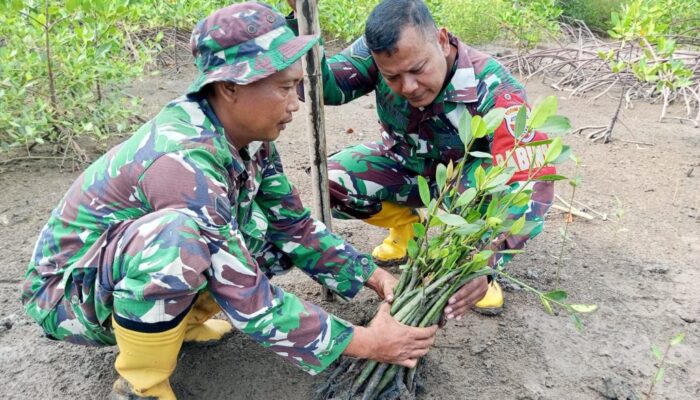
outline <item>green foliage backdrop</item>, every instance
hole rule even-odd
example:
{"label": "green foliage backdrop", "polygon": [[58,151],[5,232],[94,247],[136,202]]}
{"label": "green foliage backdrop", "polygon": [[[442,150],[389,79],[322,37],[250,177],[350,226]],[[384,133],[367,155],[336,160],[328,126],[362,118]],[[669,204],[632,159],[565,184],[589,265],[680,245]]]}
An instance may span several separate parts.
{"label": "green foliage backdrop", "polygon": [[[136,122],[138,100],[124,95],[120,88],[153,68],[155,58],[165,50],[173,48],[173,40],[184,40],[197,20],[231,1],[210,0],[0,0],[0,148],[23,147],[29,151],[35,145],[50,141],[58,152],[77,148],[74,137],[87,134],[99,139],[112,132],[129,131]],[[616,23],[610,18],[613,12],[620,13],[631,0],[426,0],[440,26],[444,26],[468,43],[476,45],[502,39],[524,51],[542,41],[558,37],[560,15],[581,19],[601,31],[609,31]],[[326,39],[350,42],[362,34],[366,17],[379,0],[321,0],[318,5],[322,29]],[[659,25],[667,28],[663,31],[697,38],[700,24],[700,0],[644,0],[645,5],[654,8]],[[285,13],[290,11],[285,0],[268,1]],[[180,43],[180,53],[187,46]]]}

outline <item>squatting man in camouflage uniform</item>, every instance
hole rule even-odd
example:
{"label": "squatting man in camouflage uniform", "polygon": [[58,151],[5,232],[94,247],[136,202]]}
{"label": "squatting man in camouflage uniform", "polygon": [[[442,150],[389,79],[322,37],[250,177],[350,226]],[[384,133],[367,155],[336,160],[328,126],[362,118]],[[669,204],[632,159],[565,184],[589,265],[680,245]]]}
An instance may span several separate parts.
{"label": "squatting man in camouflage uniform", "polygon": [[[366,23],[365,35],[338,54],[322,61],[325,104],[340,106],[374,90],[382,140],[351,146],[330,157],[328,163],[333,217],[348,219],[361,219],[370,224],[389,229],[389,235],[372,253],[377,263],[394,264],[406,258],[408,240],[414,236],[413,224],[421,219],[418,209],[423,206],[418,192],[417,177],[421,174],[430,182],[433,196],[438,192],[433,178],[438,163],[458,162],[466,154],[456,128],[463,114],[484,115],[494,107],[506,108],[506,119],[493,135],[482,140],[473,149],[491,153],[494,159],[472,158],[465,167],[459,189],[473,187],[475,168],[505,162],[507,152],[515,147],[514,122],[518,110],[525,102],[524,88],[493,58],[463,43],[444,28],[438,29],[423,0],[383,0],[371,13]],[[488,315],[500,313],[503,305],[503,293],[497,281],[482,277],[467,284],[452,297],[444,312],[447,318],[458,318],[471,308]],[[533,190],[531,203],[524,207],[510,207],[510,217],[515,220],[526,214],[526,220],[536,222],[536,227],[527,234],[508,237],[493,244],[493,250],[521,249],[527,240],[541,232],[544,215],[553,200],[553,182],[534,182],[529,189]],[[515,191],[527,180],[530,172],[539,170],[539,175],[555,173],[554,167],[541,168],[547,145],[519,147],[507,163],[517,171],[509,183]],[[512,256],[498,253],[489,261],[492,267],[502,266]],[[531,132],[521,139],[524,143],[546,139],[542,132]],[[287,21],[293,28],[296,24],[293,15]],[[294,10],[296,1],[288,0]]]}
{"label": "squatting man in camouflage uniform", "polygon": [[[26,275],[22,298],[27,313],[39,323],[49,338],[87,345],[118,345],[115,367],[119,375],[112,390],[112,398],[175,398],[169,382],[183,341],[217,341],[234,327],[311,374],[319,373],[342,354],[412,367],[433,343],[437,327],[414,328],[401,325],[390,316],[385,302],[367,328],[353,325],[270,284],[269,277],[295,266],[343,298],[352,298],[365,285],[390,302],[396,279],[310,216],[283,172],[279,154],[273,142],[300,107],[295,90],[303,75],[299,59],[318,39],[312,36],[295,36],[280,13],[261,4],[245,3],[222,8],[198,24],[192,35],[192,48],[200,74],[184,95],[168,104],[134,135],[99,158],[75,181],[42,230]],[[221,310],[229,321],[209,319]]]}

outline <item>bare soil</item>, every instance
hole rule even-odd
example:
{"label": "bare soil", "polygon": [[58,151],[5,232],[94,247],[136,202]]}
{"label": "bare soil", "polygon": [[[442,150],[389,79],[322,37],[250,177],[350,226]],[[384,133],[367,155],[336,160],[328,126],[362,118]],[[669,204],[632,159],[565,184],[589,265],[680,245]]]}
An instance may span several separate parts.
{"label": "bare soil", "polygon": [[[428,357],[429,369],[421,399],[642,399],[659,367],[649,350],[652,343],[664,348],[676,333],[686,332],[686,340],[669,351],[664,380],[656,385],[652,399],[700,399],[700,267],[700,130],[678,122],[658,124],[659,106],[638,103],[634,109],[624,111],[611,144],[590,143],[581,135],[566,139],[583,162],[578,173],[584,178],[575,199],[609,218],[587,221],[577,217],[569,227],[569,239],[564,244],[564,260],[560,284],[575,302],[599,304],[599,311],[585,318],[585,330],[579,333],[566,315],[546,315],[537,299],[516,287],[507,287],[505,313],[494,318],[471,314],[461,321],[448,323]],[[48,215],[80,171],[60,170],[55,160],[32,160],[0,165],[0,397],[7,399],[105,399],[117,374],[112,370],[117,348],[89,348],[48,340],[22,312],[18,289],[37,236]],[[290,366],[243,335],[236,332],[219,345],[208,347],[185,346],[171,382],[180,399],[308,399],[312,388],[326,376],[312,377]],[[507,269],[530,285],[552,290],[565,222],[565,213],[552,209],[544,232],[530,243],[527,254],[517,256]],[[373,97],[368,95],[349,105],[326,109],[329,153],[354,143],[379,139]],[[276,280],[277,284],[357,324],[369,320],[378,301],[366,289],[353,302],[322,302],[318,286],[301,273],[293,272]],[[312,192],[304,169],[310,164],[305,118],[302,111],[277,141],[287,172],[308,205]],[[175,75],[157,77],[136,83],[130,91],[146,98],[142,116],[151,117],[170,99],[179,95],[194,76],[191,69]],[[571,118],[574,126],[601,125],[613,114],[617,101],[603,97],[594,103],[560,93],[560,111]],[[333,229],[366,252],[382,239],[384,231],[357,221],[334,221]],[[527,84],[531,101],[553,92],[538,82]],[[93,159],[119,138],[103,143],[83,142]],[[558,187],[558,194],[569,200],[572,189],[565,183]],[[561,172],[571,175],[574,169],[569,165]]]}

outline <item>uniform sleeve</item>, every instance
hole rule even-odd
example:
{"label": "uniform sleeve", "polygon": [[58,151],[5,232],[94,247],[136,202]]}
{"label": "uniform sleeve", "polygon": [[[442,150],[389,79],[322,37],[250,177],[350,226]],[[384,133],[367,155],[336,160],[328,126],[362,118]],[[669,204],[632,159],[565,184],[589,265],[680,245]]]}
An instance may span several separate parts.
{"label": "uniform sleeve", "polygon": [[[522,144],[548,139],[544,132],[533,131],[525,134],[521,137],[521,145],[516,147],[516,140],[514,135],[515,119],[518,111],[523,104],[527,105],[525,92],[522,86],[506,69],[493,59],[489,59],[478,75],[481,87],[477,110],[480,115],[486,114],[494,107],[503,108],[507,111],[503,122],[489,139],[491,152],[495,165],[505,165],[515,168],[515,174],[509,183],[512,191],[519,190],[529,178],[556,173],[555,166],[542,167],[548,145],[532,146],[523,146]],[[525,215],[527,221],[531,222],[532,229],[523,235],[509,236],[493,250],[522,249],[528,240],[539,234],[543,228],[545,214],[553,202],[553,182],[534,182],[528,183],[525,189],[532,190],[530,203],[522,207],[510,207],[508,219],[515,220]],[[510,259],[512,255],[497,254],[491,261],[492,266],[502,265]]]}
{"label": "uniform sleeve", "polygon": [[267,238],[293,260],[294,264],[315,280],[346,299],[354,297],[377,267],[368,255],[359,252],[337,235],[331,233],[323,223],[312,217],[310,211],[303,207],[297,191],[288,180],[283,171],[281,161],[273,143],[269,143],[269,154],[265,158],[267,163],[263,169],[261,185],[255,200],[265,213],[269,223]]}
{"label": "uniform sleeve", "polygon": [[360,37],[352,45],[341,52],[327,59],[324,54],[322,61],[322,70],[324,86],[324,102],[329,105],[340,105],[351,101],[374,90],[378,80],[378,71],[364,37]]}
{"label": "uniform sleeve", "polygon": [[[364,37],[360,37],[347,48],[330,58],[325,57],[325,49],[322,53],[321,65],[323,80],[323,87],[324,101],[326,105],[342,105],[373,91],[378,79],[378,71]],[[288,18],[287,23],[298,35],[297,20]],[[303,99],[303,86],[299,84],[299,95]]]}
{"label": "uniform sleeve", "polygon": [[[272,285],[251,256],[238,229],[229,199],[229,184],[226,170],[213,154],[213,150],[198,148],[164,155],[154,162],[143,174],[138,191],[146,207],[153,210],[172,209],[188,215],[197,223],[202,239],[207,243],[211,258],[211,265],[207,278],[212,295],[236,328],[242,331],[261,344],[310,373],[315,374],[323,370],[340,356],[349,343],[353,332],[352,325],[299,298]],[[237,193],[232,193],[230,198],[237,198]]]}

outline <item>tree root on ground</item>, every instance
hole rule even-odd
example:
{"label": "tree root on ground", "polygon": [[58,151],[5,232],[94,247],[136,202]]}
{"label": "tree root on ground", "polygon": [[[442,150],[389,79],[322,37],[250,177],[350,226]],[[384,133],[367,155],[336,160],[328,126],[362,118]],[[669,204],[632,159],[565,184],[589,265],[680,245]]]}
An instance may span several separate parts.
{"label": "tree root on ground", "polygon": [[[569,92],[569,98],[575,96],[592,95],[592,101],[604,95],[624,99],[625,108],[631,108],[635,100],[661,103],[662,107],[659,118],[660,122],[671,119],[691,122],[696,127],[700,127],[700,53],[690,48],[679,48],[673,54],[672,59],[683,63],[693,74],[689,85],[672,90],[667,87],[659,88],[657,81],[641,81],[631,68],[626,67],[619,71],[612,71],[611,62],[623,61],[629,65],[645,59],[654,49],[648,44],[626,41],[603,41],[597,38],[583,22],[571,20],[561,25],[562,31],[569,39],[568,43],[554,48],[540,49],[527,53],[518,53],[499,58],[501,62],[509,68],[524,75],[526,81],[536,76],[541,77],[543,82],[558,90]],[[606,143],[610,141],[615,121],[605,127],[601,126],[588,134],[589,139],[596,141],[601,140]],[[668,106],[676,102],[684,105],[686,117],[667,116]],[[654,62],[663,63],[672,61],[653,53]],[[678,44],[684,43],[682,36],[676,38]],[[673,76],[665,75],[660,78],[672,80]],[[612,120],[618,119],[619,108]]]}
{"label": "tree root on ground", "polygon": [[[374,390],[367,390],[372,385],[370,377],[357,386],[361,372],[370,361],[343,357],[338,364],[323,383],[314,388],[312,395],[312,400],[364,400],[368,399],[387,400],[415,400],[417,392],[421,391],[423,387],[423,378],[421,373],[423,362],[419,362],[414,374],[406,367],[398,367],[398,371],[391,381],[378,393]],[[385,363],[378,368],[386,367]]]}

